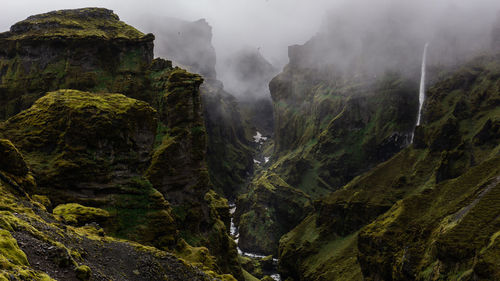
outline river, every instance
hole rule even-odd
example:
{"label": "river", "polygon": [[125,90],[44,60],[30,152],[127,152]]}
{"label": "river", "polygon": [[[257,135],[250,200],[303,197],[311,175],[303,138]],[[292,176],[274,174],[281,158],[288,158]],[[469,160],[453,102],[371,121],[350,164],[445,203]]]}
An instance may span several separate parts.
{"label": "river", "polygon": [[[230,212],[231,216],[230,223],[230,234],[233,238],[236,243],[238,245],[239,239],[239,234],[238,229],[234,223],[234,214],[236,210],[236,206],[234,203],[230,203]],[[269,276],[275,280],[276,281],[281,281],[281,277],[277,271],[278,259],[273,259],[273,271],[269,272]],[[254,253],[245,252],[240,249],[237,245],[237,249],[239,255],[254,259],[264,258],[267,256]]]}

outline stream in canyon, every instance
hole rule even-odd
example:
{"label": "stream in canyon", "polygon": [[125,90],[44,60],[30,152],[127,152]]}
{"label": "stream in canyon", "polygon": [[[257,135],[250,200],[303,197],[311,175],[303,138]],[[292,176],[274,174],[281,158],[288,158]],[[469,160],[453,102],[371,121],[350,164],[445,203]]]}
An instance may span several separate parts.
{"label": "stream in canyon", "polygon": [[[258,159],[254,159],[254,165],[262,165],[268,163],[270,159],[270,156],[265,156],[261,155],[263,144],[270,138],[263,136],[258,130],[253,137],[254,142],[258,145],[258,153],[261,157]],[[234,222],[234,214],[236,210],[236,205],[232,202],[229,204],[230,208],[231,219],[230,222],[230,233],[238,246],[239,239],[239,233],[237,228]],[[273,258],[273,267],[272,271],[264,271],[264,273],[272,278],[277,281],[281,281],[281,277],[277,271],[278,259]],[[253,259],[262,259],[267,256],[256,253],[244,252],[237,246],[237,250],[239,255]]]}
{"label": "stream in canyon", "polygon": [[[236,206],[234,203],[230,203],[230,212],[231,216],[230,225],[230,232],[231,238],[232,236],[238,246],[239,239],[239,236],[238,229],[234,223],[234,214],[236,210]],[[281,277],[277,271],[278,259],[273,258],[273,270],[268,272],[263,272],[268,275],[272,278],[277,281],[281,281]],[[239,255],[250,258],[255,259],[261,259],[266,257],[267,256],[255,253],[245,252],[240,249],[237,245],[237,250]]]}

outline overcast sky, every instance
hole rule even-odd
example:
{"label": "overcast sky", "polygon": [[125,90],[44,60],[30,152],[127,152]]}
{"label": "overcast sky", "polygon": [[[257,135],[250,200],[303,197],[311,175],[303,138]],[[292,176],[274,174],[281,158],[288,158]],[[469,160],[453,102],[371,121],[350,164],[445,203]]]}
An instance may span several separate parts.
{"label": "overcast sky", "polygon": [[[485,29],[483,22],[487,22],[500,9],[500,0],[155,0],[69,0],[2,0],[0,14],[0,31],[7,31],[11,25],[32,15],[54,10],[87,7],[103,7],[111,9],[124,21],[147,33],[142,27],[152,17],[174,17],[191,21],[205,18],[213,28],[213,42],[219,59],[244,47],[258,48],[263,56],[275,65],[280,67],[287,63],[287,46],[295,44],[303,44],[317,32],[324,21],[329,10],[335,10],[353,20],[363,23],[363,19],[384,11],[398,6],[415,7],[408,10],[412,13],[422,13],[428,16],[429,20],[421,18],[421,22],[432,22],[431,18],[440,19],[440,24],[447,23],[458,28],[468,28]],[[461,14],[454,12],[449,20],[443,22],[441,12],[451,10],[462,10]],[[416,25],[420,30],[427,30],[430,26]],[[347,6],[356,11],[349,13]],[[457,21],[464,25],[459,27]]]}
{"label": "overcast sky", "polygon": [[42,1],[34,0],[8,0],[2,2],[0,14],[0,31],[7,31],[11,25],[32,15],[53,10],[86,7],[103,7],[111,9],[124,21],[141,29],[142,21],[147,20],[148,16],[168,16],[193,21],[204,17],[213,28],[213,42],[218,53],[236,50],[242,46],[248,46],[259,48],[261,52],[268,60],[283,63],[287,58],[287,45],[302,44],[312,36],[318,29],[325,15],[326,9],[344,0],[165,0],[161,1],[147,0],[136,1],[128,0],[105,0],[101,1],[89,0],[46,0]]}

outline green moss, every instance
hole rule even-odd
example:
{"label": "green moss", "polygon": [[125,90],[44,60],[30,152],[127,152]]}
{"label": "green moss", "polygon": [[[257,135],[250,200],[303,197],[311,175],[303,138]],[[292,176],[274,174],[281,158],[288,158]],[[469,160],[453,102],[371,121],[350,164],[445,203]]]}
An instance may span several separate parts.
{"label": "green moss", "polygon": [[243,271],[243,276],[245,281],[258,281],[259,279],[255,277],[251,274],[248,272],[244,270]]}
{"label": "green moss", "polygon": [[[299,190],[292,187],[277,175],[273,173],[263,173],[251,183],[248,194],[239,197],[238,205],[242,207],[239,216],[240,247],[245,250],[255,252],[270,254],[276,253],[276,246],[281,236],[292,228],[295,222],[304,217],[311,208],[309,196]],[[280,202],[276,205],[272,202]]]}
{"label": "green moss", "polygon": [[11,29],[13,35],[8,39],[13,40],[36,38],[38,39],[59,37],[80,38],[93,37],[107,39],[141,39],[146,36],[136,29],[120,21],[117,15],[110,10],[99,8],[83,8],[85,9],[65,10],[56,11],[29,17],[29,18],[14,25]]}
{"label": "green moss", "polygon": [[28,172],[28,168],[24,159],[22,155],[12,143],[12,142],[6,139],[0,139],[0,171],[4,171],[18,176],[25,176]]}
{"label": "green moss", "polygon": [[309,280],[363,280],[361,269],[357,259],[357,251],[356,247],[357,239],[357,234],[352,234],[346,237],[343,237],[330,234],[328,230],[319,225],[316,214],[308,217],[295,228],[280,239],[280,270],[284,278],[289,276],[297,279],[302,278]]}
{"label": "green moss", "polygon": [[8,263],[12,263],[13,265],[22,266],[29,266],[28,261],[26,255],[23,251],[18,248],[17,242],[11,235],[7,230],[0,229],[0,252],[2,259],[6,260]]}
{"label": "green moss", "polygon": [[55,215],[61,220],[68,224],[77,226],[81,226],[88,223],[94,222],[101,223],[106,221],[110,216],[110,215],[107,211],[97,208],[83,206],[79,204],[73,203],[67,204],[61,204],[54,208],[53,213]]}
{"label": "green moss", "polygon": [[199,265],[206,270],[216,270],[216,259],[210,255],[209,250],[205,247],[193,247],[188,244],[183,240],[181,239],[176,248],[176,255],[194,264],[198,264]]}
{"label": "green moss", "polygon": [[80,265],[75,269],[76,275],[79,280],[85,281],[90,279],[92,270],[88,266],[84,265]]}
{"label": "green moss", "polygon": [[[317,280],[340,279],[347,275],[346,280],[355,279],[362,271],[364,280],[468,280],[472,278],[494,279],[498,274],[494,260],[498,253],[495,249],[495,234],[498,230],[498,148],[498,101],[498,70],[485,67],[485,63],[498,65],[499,56],[491,56],[474,61],[428,89],[428,98],[424,113],[424,125],[418,127],[415,133],[414,144],[367,172],[355,178],[342,188],[315,203],[316,211],[293,230],[282,238],[280,244],[280,265],[285,277],[288,275],[298,279]],[[372,137],[376,142],[377,130],[395,130],[396,125],[377,121],[365,128],[369,134],[356,135],[364,144]],[[342,153],[325,155],[334,156],[356,153],[351,149],[345,149]],[[341,254],[342,260],[334,262],[330,253]],[[346,237],[358,243],[342,243]],[[375,119],[386,120],[378,112]],[[479,252],[489,253],[479,259]],[[332,144],[341,145],[333,139]],[[338,246],[352,244],[347,248]],[[347,262],[351,258],[357,262]]]}

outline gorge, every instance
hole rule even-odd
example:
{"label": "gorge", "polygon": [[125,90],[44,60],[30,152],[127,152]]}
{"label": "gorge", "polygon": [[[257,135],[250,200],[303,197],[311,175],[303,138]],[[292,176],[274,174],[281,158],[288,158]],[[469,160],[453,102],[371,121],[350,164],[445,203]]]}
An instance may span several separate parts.
{"label": "gorge", "polygon": [[[276,59],[266,46],[222,49],[217,37],[217,18],[189,20],[154,15],[123,21],[116,12],[105,8],[78,8],[39,13],[13,24],[8,31],[0,33],[0,281],[101,280],[236,280],[241,281],[374,280],[500,280],[500,43],[500,7],[497,2],[433,4],[429,1],[402,3],[395,0],[359,1],[324,5],[324,19],[315,32],[287,47],[287,61]],[[262,12],[262,23],[275,5],[269,2]],[[271,41],[284,40],[277,31]]]}

